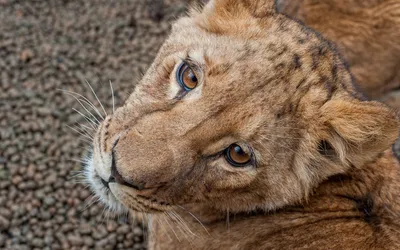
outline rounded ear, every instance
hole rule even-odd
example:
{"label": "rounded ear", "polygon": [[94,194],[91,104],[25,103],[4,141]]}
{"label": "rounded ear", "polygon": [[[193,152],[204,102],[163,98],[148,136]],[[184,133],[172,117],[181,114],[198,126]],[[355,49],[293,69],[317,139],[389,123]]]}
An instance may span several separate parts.
{"label": "rounded ear", "polygon": [[362,102],[358,100],[330,100],[322,108],[322,121],[327,127],[331,136],[330,140],[332,145],[341,145],[335,148],[336,153],[340,156],[341,160],[352,164],[359,167],[369,161],[374,159],[379,154],[390,148],[393,145],[399,134],[399,127],[400,123],[396,114],[386,106],[380,103],[372,101],[366,101]]}

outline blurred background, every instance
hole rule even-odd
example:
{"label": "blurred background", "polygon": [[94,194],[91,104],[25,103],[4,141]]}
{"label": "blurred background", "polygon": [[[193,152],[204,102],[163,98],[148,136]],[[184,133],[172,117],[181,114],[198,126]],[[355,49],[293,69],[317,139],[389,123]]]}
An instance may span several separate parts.
{"label": "blurred background", "polygon": [[[68,127],[85,120],[74,109],[84,111],[75,99],[59,90],[73,91],[86,97],[101,110],[99,104],[85,80],[89,82],[108,112],[112,111],[112,99],[109,81],[113,82],[116,106],[120,105],[132,90],[153,59],[157,51],[169,32],[170,23],[185,12],[188,2],[183,0],[87,0],[0,0],[0,222],[0,249],[145,249],[146,228],[124,216],[115,217],[93,198],[89,189],[81,180],[79,173],[82,169],[82,158],[87,152],[88,144],[83,137]],[[289,0],[278,0],[279,8],[319,29],[331,39],[338,39],[338,46],[354,70],[356,79],[365,82],[365,88],[371,96],[385,100],[394,106],[398,104],[397,94],[392,95],[390,90],[398,90],[399,81],[396,74],[400,72],[400,50],[396,46],[400,37],[400,25],[390,21],[381,26],[371,25],[379,33],[367,32],[362,37],[359,22],[351,34],[351,22],[339,24],[341,20],[359,15],[358,8],[348,8],[343,11],[344,16],[327,16],[323,10],[309,12],[320,14],[315,17],[290,4]],[[374,62],[383,68],[379,76],[364,64],[369,66]],[[331,12],[333,1],[321,1],[330,13],[341,13],[340,9]],[[382,88],[375,83],[362,80],[371,79],[370,72],[377,82],[384,82],[388,87]],[[381,38],[382,46],[376,46],[369,37]],[[302,0],[297,2],[303,4],[313,1]],[[372,30],[367,22],[364,30]],[[382,48],[374,53],[370,52],[375,48]],[[364,15],[362,20],[373,20]],[[382,51],[387,51],[387,57],[383,57]],[[393,77],[384,69],[395,73]],[[381,96],[389,92],[390,98]],[[346,33],[335,32],[335,28]],[[360,5],[361,1],[353,1]],[[362,40],[354,40],[355,36]]]}

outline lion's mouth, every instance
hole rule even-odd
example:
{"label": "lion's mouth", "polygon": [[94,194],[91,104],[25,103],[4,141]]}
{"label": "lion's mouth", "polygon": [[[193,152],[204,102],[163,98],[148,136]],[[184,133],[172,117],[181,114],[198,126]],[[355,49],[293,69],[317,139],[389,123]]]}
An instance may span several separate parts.
{"label": "lion's mouth", "polygon": [[110,190],[116,198],[120,202],[130,209],[138,212],[151,213],[160,213],[171,210],[172,206],[169,203],[155,199],[148,198],[139,194],[132,194],[132,188],[113,182],[115,183],[109,183]]}
{"label": "lion's mouth", "polygon": [[97,197],[99,201],[100,201],[111,211],[117,214],[123,214],[127,212],[127,211],[123,204],[121,204],[112,192],[108,184],[108,182],[104,181],[96,172],[95,170],[91,171],[87,171],[89,172],[87,177],[90,184],[91,188],[94,193],[94,197]]}
{"label": "lion's mouth", "polygon": [[100,177],[100,180],[103,185],[108,189],[109,189],[109,182],[105,181],[104,179]]}
{"label": "lion's mouth", "polygon": [[86,182],[87,182],[94,195],[93,194],[93,199],[99,201],[105,205],[108,209],[114,213],[119,214],[127,214],[127,209],[119,202],[115,196],[111,191],[107,181],[101,176],[97,168],[96,170],[93,154],[90,154],[85,160],[84,170]]}
{"label": "lion's mouth", "polygon": [[97,163],[100,165],[95,165],[93,161],[93,155],[90,157],[86,166],[87,179],[95,194],[95,196],[111,210],[118,213],[130,210],[146,213],[158,213],[171,210],[172,206],[166,202],[153,197],[153,193],[162,186],[150,187],[140,183],[136,183],[125,179],[119,172],[117,168],[115,153],[115,143],[109,158],[103,156],[103,160],[106,159],[110,165],[110,169],[107,171],[103,171],[103,162]]}

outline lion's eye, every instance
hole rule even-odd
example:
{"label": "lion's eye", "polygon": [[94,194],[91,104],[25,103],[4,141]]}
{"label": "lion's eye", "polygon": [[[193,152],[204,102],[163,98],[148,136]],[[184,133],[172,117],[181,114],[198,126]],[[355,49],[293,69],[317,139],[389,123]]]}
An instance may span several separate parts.
{"label": "lion's eye", "polygon": [[179,67],[176,74],[177,81],[180,85],[183,88],[187,91],[189,91],[193,89],[197,86],[198,82],[198,80],[195,74],[188,64],[185,62],[183,62]]}
{"label": "lion's eye", "polygon": [[250,154],[245,152],[239,145],[235,144],[231,144],[225,151],[225,157],[228,162],[233,166],[238,167],[242,167],[248,164],[251,160],[251,156]]}

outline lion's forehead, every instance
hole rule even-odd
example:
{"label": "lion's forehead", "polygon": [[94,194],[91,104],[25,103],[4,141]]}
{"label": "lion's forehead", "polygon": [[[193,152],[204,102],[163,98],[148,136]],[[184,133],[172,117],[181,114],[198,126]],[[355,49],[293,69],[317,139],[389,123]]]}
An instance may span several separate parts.
{"label": "lion's forehead", "polygon": [[[190,135],[190,138],[206,140],[203,131],[212,131],[208,139],[237,131],[249,138],[256,133],[261,125],[282,118],[290,120],[300,111],[303,104],[311,103],[307,108],[315,104],[317,108],[327,100],[337,88],[337,67],[340,63],[327,43],[308,31],[295,25],[272,25],[265,34],[252,37],[230,36],[210,33],[195,25],[190,18],[183,18],[174,25],[172,33],[161,49],[152,67],[148,72],[141,84],[150,91],[144,92],[138,91],[139,95],[132,95],[144,105],[152,106],[145,100],[155,100],[144,96],[149,93],[155,93],[158,102],[165,103],[165,108],[160,105],[160,109],[169,111],[157,112],[157,118],[152,119],[154,114],[144,112],[140,117],[127,115],[123,116],[124,124],[134,125],[139,120],[154,130],[173,135]],[[160,93],[172,85],[177,89],[173,71],[186,55],[204,65],[204,80],[199,87],[179,101],[172,104],[167,100],[170,96]],[[129,106],[137,108],[137,105],[127,105],[125,114],[131,114]],[[167,68],[164,76],[160,77],[160,72]],[[163,120],[162,125],[153,121]],[[194,99],[194,93],[198,93]]]}

